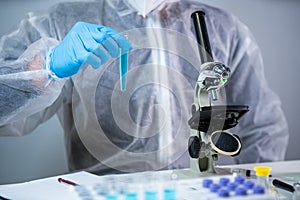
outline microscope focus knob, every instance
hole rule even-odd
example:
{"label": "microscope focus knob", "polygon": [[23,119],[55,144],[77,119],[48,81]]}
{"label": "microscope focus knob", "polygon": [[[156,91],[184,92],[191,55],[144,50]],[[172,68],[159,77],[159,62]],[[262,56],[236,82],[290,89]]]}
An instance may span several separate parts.
{"label": "microscope focus knob", "polygon": [[199,158],[200,154],[201,144],[202,143],[199,138],[200,137],[194,136],[193,136],[189,138],[188,147],[188,149],[190,157],[195,159]]}

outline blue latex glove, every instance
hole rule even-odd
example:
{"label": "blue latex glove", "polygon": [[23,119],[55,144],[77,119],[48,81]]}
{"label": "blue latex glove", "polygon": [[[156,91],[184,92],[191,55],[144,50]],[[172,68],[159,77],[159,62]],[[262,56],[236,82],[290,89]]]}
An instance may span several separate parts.
{"label": "blue latex glove", "polygon": [[99,67],[108,61],[110,57],[118,57],[120,54],[120,48],[124,51],[128,51],[131,49],[131,45],[125,37],[112,29],[104,26],[86,23],[84,22],[77,22],[74,26],[69,32],[60,44],[54,47],[49,55],[49,67],[52,72],[58,77],[62,78],[71,76],[77,73],[84,65],[89,64],[95,69]]}

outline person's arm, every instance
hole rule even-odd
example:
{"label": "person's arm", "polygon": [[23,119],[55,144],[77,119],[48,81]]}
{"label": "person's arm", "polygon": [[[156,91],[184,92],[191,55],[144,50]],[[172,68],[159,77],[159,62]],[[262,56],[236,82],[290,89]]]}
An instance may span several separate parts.
{"label": "person's arm", "polygon": [[287,147],[289,134],[286,120],[283,112],[281,108],[281,103],[278,97],[269,87],[265,78],[263,62],[260,50],[254,38],[246,26],[236,19],[234,19],[236,30],[232,39],[232,47],[230,53],[229,66],[232,66],[233,71],[231,79],[226,87],[227,101],[228,104],[239,105],[248,105],[250,108],[250,112],[245,115],[240,121],[238,127],[232,130],[240,136],[243,147],[241,153],[235,160],[239,163],[251,163],[283,160],[284,159]]}
{"label": "person's arm", "polygon": [[58,106],[50,107],[55,101],[57,101],[65,82],[65,79],[54,79],[50,77],[51,73],[43,68],[46,56],[51,48],[59,43],[55,36],[54,28],[51,24],[47,15],[38,17],[32,16],[22,20],[18,29],[10,34],[2,37],[0,43],[0,135],[22,135],[30,132],[40,123],[51,117],[55,113]]}
{"label": "person's arm", "polygon": [[[75,74],[87,64],[97,69],[112,57],[119,57],[121,49],[126,52],[130,50],[131,46],[128,40],[122,35],[110,28],[98,24],[94,24],[77,21],[81,19],[80,14],[75,20],[73,15],[71,21],[61,21],[60,18],[65,19],[65,15],[61,15],[58,10],[63,4],[59,6],[52,8],[51,13],[43,16],[33,16],[25,20],[23,20],[18,30],[9,35],[5,36],[1,39],[0,48],[0,129],[1,135],[22,135],[28,133],[32,130],[40,123],[52,116],[56,111],[64,99],[64,92],[60,95],[65,82],[67,78]],[[68,96],[70,91],[67,86]],[[62,26],[62,23],[69,23]]]}

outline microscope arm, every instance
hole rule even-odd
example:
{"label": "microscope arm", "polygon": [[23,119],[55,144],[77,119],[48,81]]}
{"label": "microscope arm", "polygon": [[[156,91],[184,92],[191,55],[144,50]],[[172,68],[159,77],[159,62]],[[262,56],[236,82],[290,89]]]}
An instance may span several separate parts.
{"label": "microscope arm", "polygon": [[189,121],[190,129],[190,134],[188,150],[191,158],[190,161],[190,168],[195,171],[200,173],[214,173],[214,162],[218,157],[218,153],[231,156],[237,155],[242,147],[241,142],[237,136],[223,130],[231,128],[237,125],[239,118],[248,111],[248,106],[212,106],[210,102],[217,100],[217,91],[226,84],[230,76],[230,69],[222,63],[214,62],[205,21],[205,13],[202,11],[196,11],[191,16],[194,22],[196,37],[199,44],[198,48],[202,64],[201,64],[198,78],[194,92],[194,102],[192,106],[192,116]]}

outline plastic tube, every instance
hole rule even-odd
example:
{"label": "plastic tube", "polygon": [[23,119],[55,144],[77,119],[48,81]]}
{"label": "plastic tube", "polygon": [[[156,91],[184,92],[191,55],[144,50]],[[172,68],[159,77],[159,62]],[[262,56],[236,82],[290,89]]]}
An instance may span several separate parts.
{"label": "plastic tube", "polygon": [[[126,51],[122,49],[120,49],[119,65],[120,79],[120,87],[121,91],[126,91],[127,76],[128,68],[128,51]],[[125,36],[126,38],[128,37],[126,36]]]}

